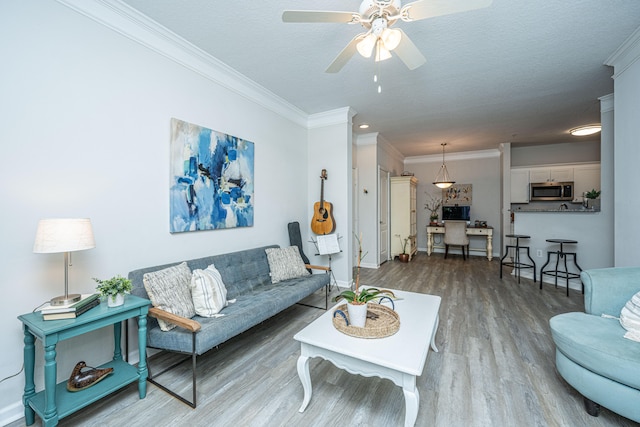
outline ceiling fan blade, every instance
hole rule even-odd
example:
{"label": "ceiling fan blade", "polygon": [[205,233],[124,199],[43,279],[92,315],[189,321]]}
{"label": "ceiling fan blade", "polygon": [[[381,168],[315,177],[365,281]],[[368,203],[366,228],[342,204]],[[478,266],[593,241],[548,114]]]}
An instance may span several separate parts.
{"label": "ceiling fan blade", "polygon": [[401,19],[407,22],[451,14],[488,7],[492,4],[492,0],[460,0],[456,1],[446,0],[419,0],[405,5],[400,11]]}
{"label": "ceiling fan blade", "polygon": [[399,44],[393,51],[405,64],[411,71],[417,68],[426,63],[426,59],[406,34],[399,28],[395,30],[401,31],[402,35],[401,40]]}
{"label": "ceiling fan blade", "polygon": [[327,73],[338,73],[357,51],[357,45],[368,33],[362,33],[355,36],[349,43],[338,55],[325,71]]}
{"label": "ceiling fan blade", "polygon": [[354,23],[359,22],[360,16],[358,13],[337,11],[310,11],[292,10],[290,11],[284,11],[282,17],[283,22],[300,23]]}

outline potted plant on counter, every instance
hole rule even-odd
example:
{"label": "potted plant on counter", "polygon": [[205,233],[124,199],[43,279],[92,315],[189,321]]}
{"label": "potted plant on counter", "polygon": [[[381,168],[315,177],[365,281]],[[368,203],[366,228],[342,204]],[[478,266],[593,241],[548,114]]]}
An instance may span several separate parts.
{"label": "potted plant on counter", "polygon": [[389,290],[374,288],[366,288],[360,289],[359,284],[359,279],[361,259],[367,254],[362,252],[361,237],[356,237],[358,241],[358,260],[355,281],[355,286],[354,290],[347,290],[343,291],[333,299],[334,303],[342,299],[347,300],[347,308],[349,316],[350,324],[357,327],[364,327],[366,322],[367,308],[368,301],[385,296],[389,296],[394,297],[395,295]]}
{"label": "potted plant on counter", "polygon": [[119,306],[124,304],[124,295],[132,290],[132,284],[130,280],[119,275],[105,280],[94,278],[92,279],[99,284],[96,289],[99,291],[102,296],[106,297],[108,306],[113,307]]}
{"label": "potted plant on counter", "polygon": [[585,207],[589,209],[600,208],[600,202],[601,201],[597,200],[601,193],[601,191],[598,191],[594,189],[590,191],[585,193],[584,195],[586,203]]}

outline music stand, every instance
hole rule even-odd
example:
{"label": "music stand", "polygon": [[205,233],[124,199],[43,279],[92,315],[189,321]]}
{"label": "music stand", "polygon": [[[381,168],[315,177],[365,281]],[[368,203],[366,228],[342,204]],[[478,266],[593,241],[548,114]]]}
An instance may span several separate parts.
{"label": "music stand", "polygon": [[316,241],[311,240],[315,245],[318,251],[317,255],[328,255],[328,271],[331,277],[329,287],[329,291],[331,291],[331,281],[335,282],[337,288],[339,288],[335,276],[331,267],[332,255],[338,253],[342,252],[339,245],[339,240],[341,237],[336,234],[329,234],[325,235],[318,235]]}

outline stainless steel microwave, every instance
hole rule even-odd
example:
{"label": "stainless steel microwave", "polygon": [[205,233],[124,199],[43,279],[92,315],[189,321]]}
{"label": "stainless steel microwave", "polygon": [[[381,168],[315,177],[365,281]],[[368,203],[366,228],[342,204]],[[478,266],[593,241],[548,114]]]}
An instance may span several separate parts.
{"label": "stainless steel microwave", "polygon": [[530,183],[530,201],[570,201],[574,199],[573,182],[543,182],[541,183]]}

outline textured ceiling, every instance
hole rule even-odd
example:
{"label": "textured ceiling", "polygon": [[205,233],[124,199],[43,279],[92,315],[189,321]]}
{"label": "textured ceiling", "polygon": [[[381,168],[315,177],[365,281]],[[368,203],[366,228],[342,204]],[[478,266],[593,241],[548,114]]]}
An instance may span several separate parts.
{"label": "textured ceiling", "polygon": [[[363,29],[358,25],[336,24],[284,24],[281,19],[283,10],[320,10],[357,11],[361,2],[350,0],[297,1],[293,0],[254,1],[168,0],[122,0],[126,3],[307,113],[311,114],[348,106],[357,112],[354,124],[368,123],[372,126],[365,132],[378,132],[405,156],[441,153],[440,143],[448,142],[447,152],[454,152],[495,148],[501,143],[554,143],[571,141],[568,130],[579,125],[600,122],[599,97],[613,92],[612,69],[602,64],[640,26],[640,0],[577,0],[567,1],[495,0],[489,8],[413,22],[398,23],[427,59],[427,64],[410,72],[397,57],[377,64],[356,54],[337,75],[323,72],[348,42]],[[372,78],[376,69],[380,75],[383,91],[378,94]]]}

